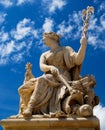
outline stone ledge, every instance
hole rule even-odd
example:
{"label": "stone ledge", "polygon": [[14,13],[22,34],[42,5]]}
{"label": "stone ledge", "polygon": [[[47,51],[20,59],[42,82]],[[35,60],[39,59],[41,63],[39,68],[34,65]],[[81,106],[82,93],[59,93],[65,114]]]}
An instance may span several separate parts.
{"label": "stone ledge", "polygon": [[34,118],[28,119],[20,118],[22,119],[15,118],[11,118],[5,119],[1,121],[1,124],[4,129],[5,130],[100,130],[99,120],[95,117],[83,118],[36,118],[32,117]]}

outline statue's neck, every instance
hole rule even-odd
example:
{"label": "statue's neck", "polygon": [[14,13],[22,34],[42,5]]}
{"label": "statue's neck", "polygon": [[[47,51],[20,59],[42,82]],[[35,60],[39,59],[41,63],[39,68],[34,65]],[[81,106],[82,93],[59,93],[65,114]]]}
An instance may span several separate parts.
{"label": "statue's neck", "polygon": [[59,49],[61,47],[57,44],[52,44],[50,47],[51,51],[53,52]]}

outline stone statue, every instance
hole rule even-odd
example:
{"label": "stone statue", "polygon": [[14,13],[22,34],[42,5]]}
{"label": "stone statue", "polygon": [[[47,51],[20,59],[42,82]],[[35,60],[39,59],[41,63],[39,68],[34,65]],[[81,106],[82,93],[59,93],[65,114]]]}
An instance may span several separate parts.
{"label": "stone statue", "polygon": [[18,89],[20,96],[20,108],[19,112],[18,117],[21,115],[26,118],[31,116],[34,115],[43,115],[43,117],[68,117],[73,115],[74,116],[83,116],[87,117],[93,115],[93,107],[98,104],[99,100],[97,96],[95,95],[94,90],[93,90],[96,83],[94,77],[90,75],[83,77],[80,74],[81,66],[83,62],[85,55],[86,50],[87,42],[86,34],[88,26],[88,21],[90,16],[93,12],[93,8],[92,7],[88,7],[86,11],[85,9],[82,14],[83,14],[83,19],[84,25],[83,30],[82,37],[80,41],[81,44],[79,49],[76,53],[71,47],[67,46],[62,47],[60,43],[60,39],[61,35],[59,35],[53,32],[47,32],[43,34],[43,40],[46,46],[47,46],[51,49],[50,50],[42,54],[40,58],[40,68],[44,73],[42,76],[35,78],[32,73],[31,70],[32,65],[28,62],[26,66],[26,70],[25,79],[23,85]]}
{"label": "stone statue", "polygon": [[24,82],[23,84],[25,84],[23,86],[19,88],[20,100],[20,106],[19,115],[21,115],[23,110],[27,108],[27,105],[29,101],[30,97],[31,96],[34,89],[34,83],[33,82],[35,81],[35,77],[33,75],[31,70],[32,66],[29,62],[26,64],[26,70]]}

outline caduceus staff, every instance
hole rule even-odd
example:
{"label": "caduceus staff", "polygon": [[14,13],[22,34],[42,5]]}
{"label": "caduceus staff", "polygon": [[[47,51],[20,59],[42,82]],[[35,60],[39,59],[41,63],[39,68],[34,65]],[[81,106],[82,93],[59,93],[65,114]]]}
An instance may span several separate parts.
{"label": "caduceus staff", "polygon": [[88,6],[86,10],[85,8],[82,12],[82,15],[83,25],[84,23],[82,33],[82,37],[86,37],[87,32],[89,23],[89,20],[91,16],[94,12],[94,7],[90,6]]}

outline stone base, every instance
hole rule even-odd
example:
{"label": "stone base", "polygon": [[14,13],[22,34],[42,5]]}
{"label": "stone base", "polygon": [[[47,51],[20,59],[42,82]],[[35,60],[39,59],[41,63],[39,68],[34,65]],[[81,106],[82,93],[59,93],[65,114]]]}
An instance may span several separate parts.
{"label": "stone base", "polygon": [[1,121],[1,124],[4,129],[5,130],[100,130],[99,120],[95,117],[83,118],[75,118],[77,117],[73,118],[38,118],[32,117],[31,119],[27,119],[21,118],[20,119],[16,118],[11,118],[5,119]]}

